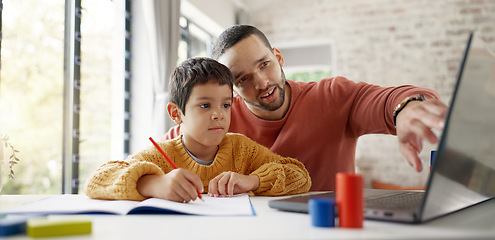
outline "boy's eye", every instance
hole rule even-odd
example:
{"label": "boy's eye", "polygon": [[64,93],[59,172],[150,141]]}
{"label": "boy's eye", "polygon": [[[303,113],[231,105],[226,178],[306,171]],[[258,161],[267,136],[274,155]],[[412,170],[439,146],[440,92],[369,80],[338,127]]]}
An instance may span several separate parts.
{"label": "boy's eye", "polygon": [[202,108],[207,108],[211,105],[207,103],[203,104],[200,104],[199,107]]}
{"label": "boy's eye", "polygon": [[227,104],[223,104],[223,108],[230,108],[231,106],[231,104],[229,103],[225,103]]}

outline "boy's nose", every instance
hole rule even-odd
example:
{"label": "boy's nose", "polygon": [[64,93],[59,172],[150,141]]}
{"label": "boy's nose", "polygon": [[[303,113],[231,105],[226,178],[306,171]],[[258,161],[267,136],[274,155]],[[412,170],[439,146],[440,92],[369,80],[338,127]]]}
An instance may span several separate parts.
{"label": "boy's nose", "polygon": [[223,117],[223,113],[220,111],[214,111],[212,114],[212,119],[215,120],[221,119]]}

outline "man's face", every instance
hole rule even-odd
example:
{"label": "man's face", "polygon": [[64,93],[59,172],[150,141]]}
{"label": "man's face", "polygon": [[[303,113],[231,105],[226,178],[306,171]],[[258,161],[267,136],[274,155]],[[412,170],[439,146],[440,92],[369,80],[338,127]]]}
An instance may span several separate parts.
{"label": "man's face", "polygon": [[283,64],[283,57],[277,49],[271,50],[254,34],[244,39],[225,51],[225,53],[218,58],[219,62],[227,66],[232,72],[235,78],[234,87],[235,92],[247,103],[252,112],[259,116],[265,114],[264,111],[273,111],[277,110],[283,105],[285,98],[285,77],[281,68]]}
{"label": "man's face", "polygon": [[231,116],[232,91],[228,84],[220,85],[212,80],[207,83],[194,86],[194,87],[185,106],[185,114],[180,113],[180,118],[182,122],[182,129],[184,136],[184,140],[187,146],[190,151],[207,147],[216,147],[222,140],[229,128]]}

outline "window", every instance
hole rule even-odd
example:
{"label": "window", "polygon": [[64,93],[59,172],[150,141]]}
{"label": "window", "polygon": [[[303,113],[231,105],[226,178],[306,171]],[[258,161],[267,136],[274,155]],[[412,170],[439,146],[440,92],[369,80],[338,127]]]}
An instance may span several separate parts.
{"label": "window", "polygon": [[179,42],[178,55],[178,64],[191,57],[211,57],[212,45],[213,37],[208,33],[197,25],[189,20],[185,17],[181,17],[180,21],[181,31],[181,38]]}
{"label": "window", "polygon": [[79,182],[79,192],[83,191],[85,182],[98,167],[109,160],[123,159],[124,133],[124,49],[125,30],[124,26],[125,14],[123,1],[99,0],[82,1],[82,8],[81,33],[82,37],[81,46],[81,103],[80,119]]}
{"label": "window", "polygon": [[25,193],[59,193],[61,188],[62,140],[63,71],[64,31],[64,5],[62,1],[41,0],[36,2],[25,0],[3,1],[2,21],[3,25],[2,31],[3,35],[2,42],[0,96],[0,133],[9,135],[12,143],[19,151],[20,162],[14,168],[15,174],[15,180],[8,180],[4,177],[2,193],[20,194]]}
{"label": "window", "polygon": [[327,69],[317,70],[319,69],[314,70],[310,70],[310,69],[306,70],[296,71],[292,71],[286,72],[286,78],[291,80],[298,81],[310,82],[313,81],[313,82],[321,80],[321,79],[331,77],[332,72],[331,72],[330,68],[325,68]]}
{"label": "window", "polygon": [[332,63],[332,49],[330,44],[326,42],[319,43],[312,43],[278,48],[284,57],[285,62],[284,67],[284,71],[287,79],[298,81],[303,81],[307,82],[312,81],[318,81],[324,78],[331,77],[334,67]]}
{"label": "window", "polygon": [[[3,1],[2,21],[3,25],[2,32],[0,95],[0,133],[9,135],[12,143],[19,151],[20,162],[14,168],[15,174],[14,179],[7,180],[4,173],[2,193],[13,194],[49,194],[60,193],[62,188],[62,161],[64,86],[64,34],[65,6],[63,1],[40,0],[35,2],[31,0]],[[123,129],[124,37],[124,16],[123,3],[119,1],[103,0],[82,1],[81,40],[81,58],[76,60],[81,64],[80,99],[80,151],[78,172],[81,180],[86,180],[93,171],[101,164],[113,158],[122,158]],[[84,186],[84,181],[80,181],[79,190]]]}

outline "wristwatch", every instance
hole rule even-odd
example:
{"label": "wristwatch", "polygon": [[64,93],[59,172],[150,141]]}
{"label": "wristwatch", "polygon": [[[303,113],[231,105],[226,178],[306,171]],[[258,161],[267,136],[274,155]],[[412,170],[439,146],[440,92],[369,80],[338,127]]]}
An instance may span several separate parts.
{"label": "wristwatch", "polygon": [[424,95],[422,94],[421,94],[417,97],[408,97],[405,99],[400,103],[396,106],[393,112],[393,118],[394,126],[396,126],[396,119],[401,110],[410,102],[413,101],[424,101],[425,99]]}

